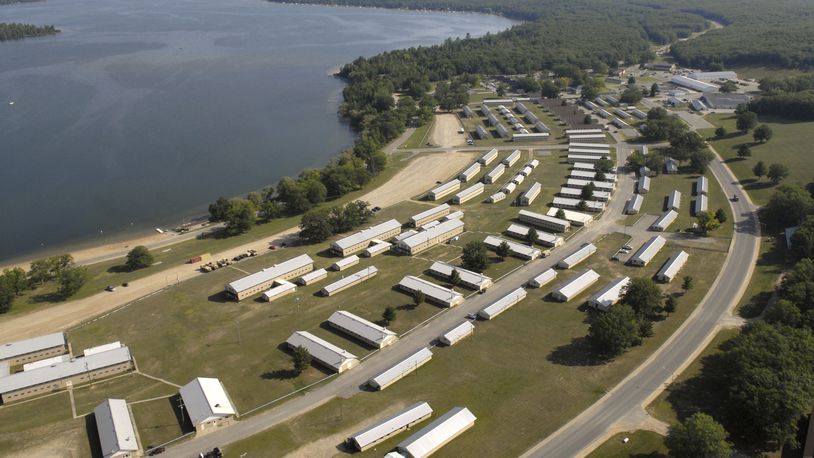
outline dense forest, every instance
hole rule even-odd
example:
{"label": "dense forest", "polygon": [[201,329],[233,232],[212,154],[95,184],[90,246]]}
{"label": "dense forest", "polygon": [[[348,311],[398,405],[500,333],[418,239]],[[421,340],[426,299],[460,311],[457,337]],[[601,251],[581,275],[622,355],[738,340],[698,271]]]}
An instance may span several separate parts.
{"label": "dense forest", "polygon": [[29,24],[11,23],[0,23],[0,42],[10,40],[15,40],[30,37],[34,37],[58,34],[59,30],[52,25],[42,26],[38,26]]}
{"label": "dense forest", "polygon": [[[810,23],[814,10],[814,3],[804,0],[719,0],[712,2],[705,0],[621,0],[612,2],[580,0],[401,0],[270,0],[285,3],[309,3],[396,8],[472,11],[499,14],[510,18],[532,22],[535,26],[525,30],[537,29],[537,34],[550,36],[550,40],[542,44],[555,45],[567,53],[574,51],[580,53],[583,40],[590,42],[592,38],[608,38],[601,49],[608,55],[618,46],[625,49],[638,47],[643,39],[664,44],[686,36],[693,31],[698,31],[706,19],[718,22],[726,26],[689,41],[675,43],[672,48],[675,56],[682,65],[714,69],[743,65],[760,65],[782,67],[811,67],[814,63],[814,50],[810,45],[814,40],[814,30]],[[574,27],[561,36],[564,23]],[[547,53],[553,50],[537,47],[536,52]]]}

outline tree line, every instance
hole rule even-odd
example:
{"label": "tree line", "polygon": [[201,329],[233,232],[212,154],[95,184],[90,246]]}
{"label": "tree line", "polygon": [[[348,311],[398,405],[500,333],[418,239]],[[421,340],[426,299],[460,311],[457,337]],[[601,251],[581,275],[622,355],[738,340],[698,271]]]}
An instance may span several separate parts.
{"label": "tree line", "polygon": [[0,42],[4,41],[15,40],[31,37],[37,37],[57,34],[61,31],[52,25],[39,26],[30,24],[14,23],[0,23]]}
{"label": "tree line", "polygon": [[46,284],[51,283],[56,285],[56,298],[63,300],[72,296],[84,285],[88,278],[87,268],[75,264],[72,255],[66,254],[32,261],[28,271],[18,267],[4,269],[0,277],[0,314],[6,313],[11,310],[14,301],[27,292]]}

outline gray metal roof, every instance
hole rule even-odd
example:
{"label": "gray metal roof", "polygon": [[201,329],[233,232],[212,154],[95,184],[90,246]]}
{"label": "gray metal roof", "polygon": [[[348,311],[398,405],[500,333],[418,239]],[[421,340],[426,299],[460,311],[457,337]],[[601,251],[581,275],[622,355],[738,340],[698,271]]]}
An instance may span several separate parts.
{"label": "gray metal roof", "polygon": [[125,399],[107,399],[94,409],[94,415],[103,457],[107,458],[121,452],[134,452],[139,450],[136,434]]}
{"label": "gray metal roof", "polygon": [[302,346],[307,349],[313,358],[321,363],[338,371],[347,360],[358,360],[355,355],[328,342],[306,331],[296,331],[288,338],[287,343],[290,347],[295,348]]}
{"label": "gray metal roof", "polygon": [[238,293],[254,287],[260,284],[276,279],[285,275],[290,272],[298,269],[314,262],[312,258],[306,254],[301,255],[257,272],[227,284],[226,287],[233,292]]}
{"label": "gray metal roof", "polygon": [[358,281],[367,279],[378,274],[378,269],[374,266],[370,266],[326,286],[321,290],[329,294],[336,290],[340,290]]}
{"label": "gray metal roof", "polygon": [[0,393],[6,393],[29,387],[67,378],[87,372],[133,360],[128,347],[122,347],[105,352],[83,357],[75,358],[68,362],[59,363],[25,372],[21,372],[0,378]]}
{"label": "gray metal roof", "polygon": [[421,220],[446,212],[450,211],[450,207],[447,203],[434,207],[419,213],[411,217],[410,221],[414,223]]}
{"label": "gray metal roof", "polygon": [[367,341],[374,343],[379,344],[388,340],[395,340],[396,333],[349,312],[340,310],[333,313],[328,320],[329,323],[338,328],[347,331],[352,334],[361,337]]}
{"label": "gray metal roof", "polygon": [[0,345],[0,361],[14,358],[23,355],[55,347],[60,346],[66,346],[65,333],[59,332],[23,340],[7,343]]}
{"label": "gray metal roof", "polygon": [[463,220],[454,219],[452,220],[448,220],[425,231],[420,232],[399,242],[401,244],[405,245],[410,248],[417,246],[441,235],[457,229],[458,228],[464,226]]}
{"label": "gray metal roof", "polygon": [[374,239],[379,238],[384,234],[402,226],[396,219],[392,219],[363,230],[351,235],[333,242],[332,245],[343,250],[356,245],[360,243]]}
{"label": "gray metal roof", "polygon": [[215,418],[233,416],[236,412],[226,392],[225,388],[219,379],[215,378],[210,378],[198,377],[181,387],[179,391],[192,424],[196,426],[202,423]]}

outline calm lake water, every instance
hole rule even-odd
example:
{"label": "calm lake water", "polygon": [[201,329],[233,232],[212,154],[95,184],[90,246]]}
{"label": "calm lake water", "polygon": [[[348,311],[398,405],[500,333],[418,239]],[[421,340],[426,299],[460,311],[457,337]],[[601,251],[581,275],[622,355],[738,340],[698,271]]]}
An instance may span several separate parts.
{"label": "calm lake water", "polygon": [[45,2],[0,7],[0,22],[52,24],[64,31],[58,36],[0,43],[0,260],[79,243],[108,241],[159,226],[169,226],[205,212],[206,205],[221,195],[232,196],[251,191],[308,167],[321,166],[340,150],[353,144],[353,132],[336,117],[343,84],[328,72],[361,55],[368,56],[387,50],[438,43],[449,37],[476,36],[509,28],[510,20],[486,15],[269,4],[261,0],[49,0]]}

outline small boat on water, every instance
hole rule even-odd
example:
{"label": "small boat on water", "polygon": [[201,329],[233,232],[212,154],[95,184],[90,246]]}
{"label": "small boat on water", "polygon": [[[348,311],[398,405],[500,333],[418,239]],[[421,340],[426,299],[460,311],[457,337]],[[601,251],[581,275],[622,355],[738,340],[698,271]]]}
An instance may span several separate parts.
{"label": "small boat on water", "polygon": [[11,106],[13,106],[15,102],[14,101],[10,101],[9,104]]}

